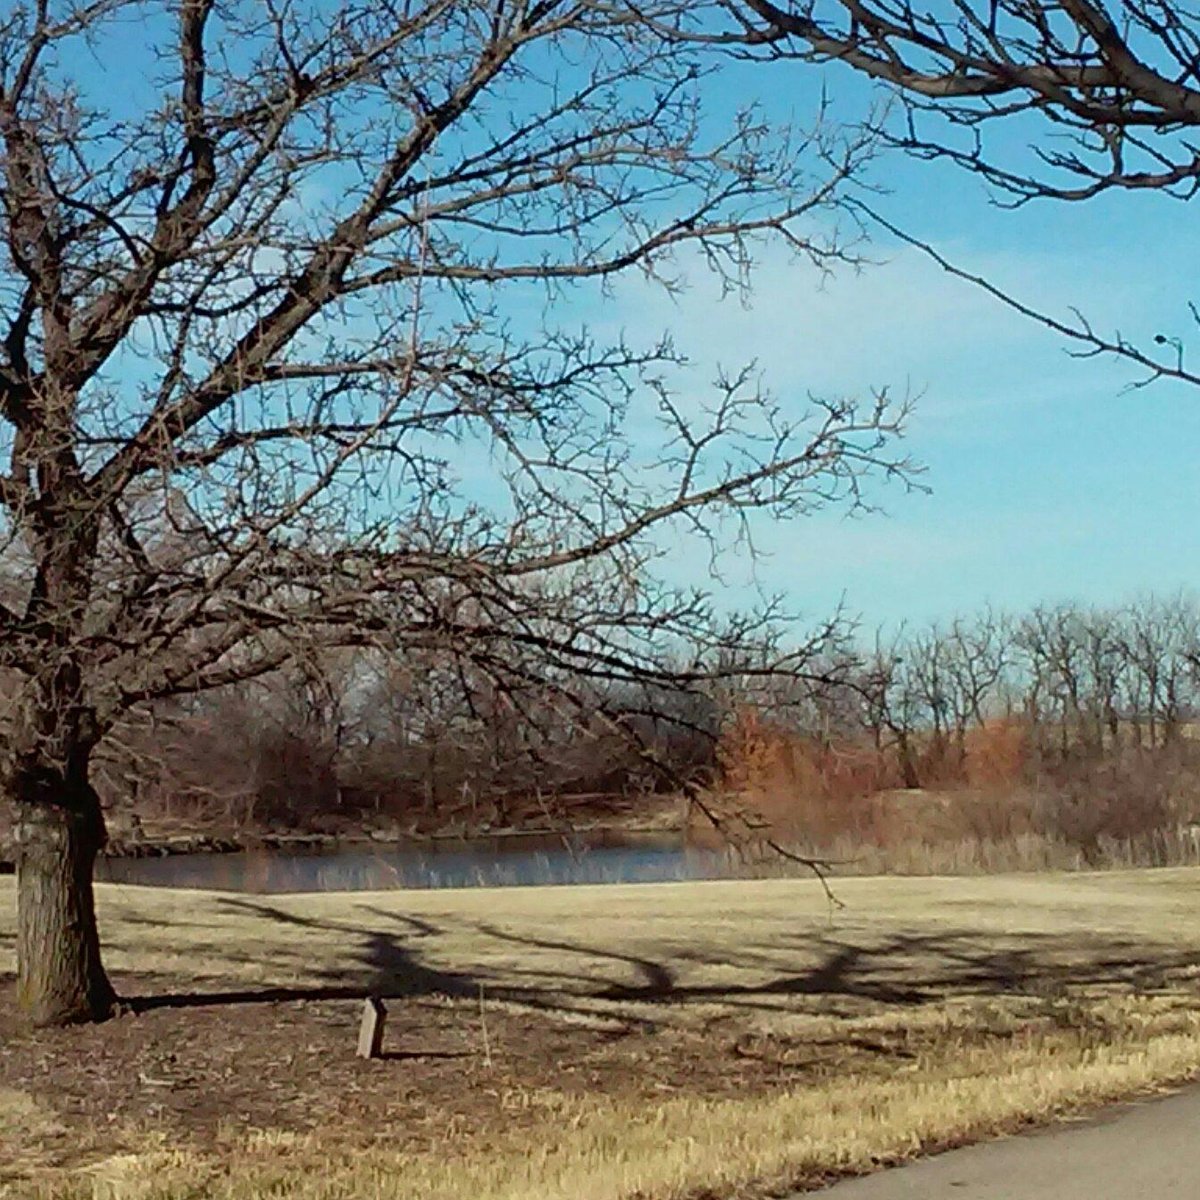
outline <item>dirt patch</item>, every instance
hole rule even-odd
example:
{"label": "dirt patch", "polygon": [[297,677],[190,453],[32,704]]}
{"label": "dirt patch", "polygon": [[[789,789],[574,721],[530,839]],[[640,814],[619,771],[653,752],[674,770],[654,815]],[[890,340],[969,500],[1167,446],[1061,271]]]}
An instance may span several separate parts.
{"label": "dirt patch", "polygon": [[[343,1146],[385,1135],[394,1148],[427,1149],[450,1134],[467,1139],[544,1121],[543,1101],[575,1094],[653,1100],[676,1094],[716,1099],[765,1092],[837,1070],[888,1072],[921,1052],[912,1035],[825,1042],[755,1034],[724,1018],[695,1029],[606,1020],[583,1022],[486,1002],[435,996],[390,1001],[383,1059],[366,1063],[353,1056],[361,1004],[344,1000],[261,1002],[152,1008],[105,1023],[56,1031],[25,1031],[13,1019],[12,986],[0,986],[0,1085],[25,1093],[73,1132],[58,1163],[124,1148],[122,1130],[155,1127],[174,1141],[210,1149],[226,1134],[251,1130],[335,1133]],[[127,994],[152,991],[145,980],[118,980]]]}

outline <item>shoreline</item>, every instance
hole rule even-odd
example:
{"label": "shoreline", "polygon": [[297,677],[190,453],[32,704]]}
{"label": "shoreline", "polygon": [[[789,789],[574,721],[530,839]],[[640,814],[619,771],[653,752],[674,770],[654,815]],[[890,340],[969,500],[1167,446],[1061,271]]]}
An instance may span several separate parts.
{"label": "shoreline", "polygon": [[[334,853],[357,850],[373,846],[400,849],[440,844],[519,840],[525,838],[598,837],[602,839],[651,836],[683,837],[682,827],[601,823],[576,826],[569,829],[542,827],[509,827],[497,829],[439,831],[430,833],[379,831],[340,834],[267,832],[219,834],[197,833],[138,838],[112,837],[98,857],[109,859],[161,858],[203,854],[226,855],[260,852],[296,852],[308,854]],[[15,846],[0,843],[0,876],[15,873]]]}

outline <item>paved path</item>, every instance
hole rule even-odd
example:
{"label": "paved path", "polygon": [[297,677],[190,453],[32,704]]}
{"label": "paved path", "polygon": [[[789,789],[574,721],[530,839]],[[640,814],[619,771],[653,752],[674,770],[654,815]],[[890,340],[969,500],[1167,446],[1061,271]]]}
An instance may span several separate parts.
{"label": "paved path", "polygon": [[815,1194],[833,1200],[1200,1200],[1200,1088],[1168,1097],[1120,1107],[1084,1123],[1059,1124],[1038,1132],[969,1147],[837,1185]]}

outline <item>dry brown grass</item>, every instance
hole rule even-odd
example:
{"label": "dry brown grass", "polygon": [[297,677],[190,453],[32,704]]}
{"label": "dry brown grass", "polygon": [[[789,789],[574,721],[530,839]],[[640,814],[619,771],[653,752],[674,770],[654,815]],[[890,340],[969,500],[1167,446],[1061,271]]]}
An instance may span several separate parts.
{"label": "dry brown grass", "polygon": [[[495,1103],[522,1109],[523,1120],[449,1130],[422,1149],[381,1128],[376,1142],[329,1127],[306,1131],[231,1127],[205,1147],[154,1124],[120,1131],[116,1154],[95,1152],[82,1167],[62,1156],[63,1122],[45,1098],[0,1091],[0,1158],[23,1166],[9,1177],[9,1195],[60,1200],[251,1200],[266,1195],[304,1200],[555,1200],[668,1200],[697,1195],[753,1195],[895,1160],[927,1148],[979,1137],[1200,1074],[1200,872],[1172,871],[953,879],[846,879],[837,885],[846,909],[831,912],[815,882],[790,880],[566,889],[354,894],[260,898],[102,887],[99,899],[112,968],[125,985],[149,991],[354,987],[419,994],[445,985],[467,997],[481,986],[491,1011],[522,1011],[528,1021],[673,1029],[697,1055],[733,1042],[778,1059],[777,1085],[745,1094],[670,1094],[659,1100],[632,1086],[597,1092],[548,1086],[508,1089]],[[11,886],[0,884],[0,944],[11,945]],[[819,1062],[804,1057],[814,1045],[825,1048]]]}
{"label": "dry brown grass", "polygon": [[[1026,831],[1002,836],[970,834],[932,840],[898,838],[885,845],[872,844],[851,836],[834,837],[815,845],[810,842],[798,843],[795,848],[807,855],[837,864],[837,873],[869,876],[888,875],[941,876],[1043,872],[1126,871],[1144,868],[1200,866],[1200,838],[1189,828],[1153,830],[1133,838],[1100,837],[1088,852],[1061,836]],[[764,874],[795,873],[795,867],[766,853],[751,869]]]}

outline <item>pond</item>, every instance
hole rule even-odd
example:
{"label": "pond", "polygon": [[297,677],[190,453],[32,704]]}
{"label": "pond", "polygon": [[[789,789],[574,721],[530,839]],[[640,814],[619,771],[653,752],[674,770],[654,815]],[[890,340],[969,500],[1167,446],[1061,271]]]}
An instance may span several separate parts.
{"label": "pond", "polygon": [[568,838],[544,835],[436,841],[400,845],[358,846],[331,851],[268,850],[259,852],[182,854],[163,857],[100,859],[95,875],[99,881],[241,892],[270,893],[456,887],[654,882],[716,878],[730,873],[726,854],[685,845],[679,835],[575,835]]}

